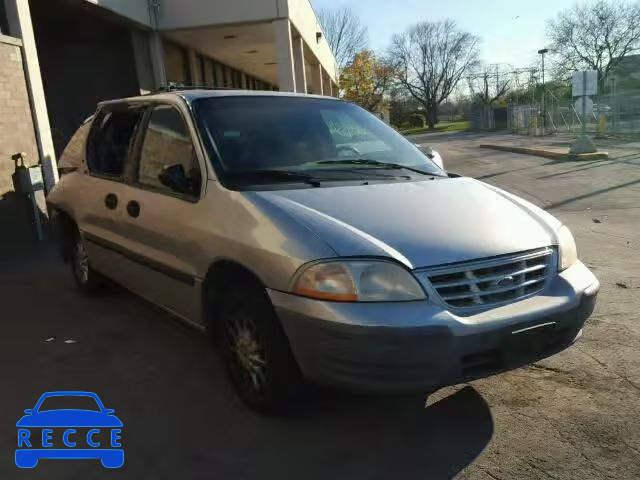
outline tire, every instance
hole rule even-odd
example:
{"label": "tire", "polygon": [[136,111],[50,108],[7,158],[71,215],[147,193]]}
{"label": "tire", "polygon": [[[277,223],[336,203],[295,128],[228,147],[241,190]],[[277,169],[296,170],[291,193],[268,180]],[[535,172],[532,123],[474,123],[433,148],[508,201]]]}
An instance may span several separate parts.
{"label": "tire", "polygon": [[301,391],[303,382],[299,369],[291,351],[288,341],[264,288],[257,286],[247,289],[247,284],[243,282],[242,293],[239,289],[231,288],[221,299],[221,304],[217,309],[215,339],[224,362],[229,379],[240,399],[251,409],[260,414],[267,415],[284,413]]}
{"label": "tire", "polygon": [[102,290],[104,284],[102,276],[91,268],[84,240],[81,233],[76,229],[74,233],[73,240],[70,249],[70,263],[74,280],[78,288],[83,294],[92,295],[97,293]]}

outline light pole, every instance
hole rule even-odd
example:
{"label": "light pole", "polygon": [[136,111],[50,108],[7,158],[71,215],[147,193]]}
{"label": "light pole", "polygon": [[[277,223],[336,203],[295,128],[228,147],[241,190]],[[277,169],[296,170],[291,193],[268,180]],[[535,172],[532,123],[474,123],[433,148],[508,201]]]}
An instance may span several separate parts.
{"label": "light pole", "polygon": [[537,53],[542,56],[542,101],[543,123],[542,121],[543,129],[543,135],[546,134],[546,96],[545,75],[545,71],[544,56],[548,51],[547,47],[543,49],[539,49]]}

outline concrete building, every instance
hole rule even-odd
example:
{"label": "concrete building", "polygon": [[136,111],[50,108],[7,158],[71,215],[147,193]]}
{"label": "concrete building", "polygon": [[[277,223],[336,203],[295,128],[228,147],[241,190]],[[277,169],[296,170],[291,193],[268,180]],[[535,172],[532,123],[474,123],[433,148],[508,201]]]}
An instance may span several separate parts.
{"label": "concrete building", "polygon": [[57,181],[56,160],[79,124],[94,111],[96,102],[105,99],[141,94],[174,83],[230,88],[291,91],[330,95],[337,93],[337,66],[309,0],[0,0],[0,161],[0,197],[10,190],[13,167],[9,157],[15,152],[26,151],[32,164],[42,160],[46,183],[49,188]]}

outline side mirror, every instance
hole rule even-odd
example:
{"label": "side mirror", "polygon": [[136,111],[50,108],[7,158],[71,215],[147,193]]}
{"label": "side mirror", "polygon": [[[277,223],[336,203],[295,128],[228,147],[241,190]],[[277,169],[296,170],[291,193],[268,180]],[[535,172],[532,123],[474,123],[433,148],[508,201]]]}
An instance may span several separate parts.
{"label": "side mirror", "polygon": [[26,409],[25,408],[24,413],[28,414],[32,414],[33,413],[33,409]]}
{"label": "side mirror", "polygon": [[413,144],[417,148],[440,168],[444,171],[444,166],[442,158],[438,152],[434,150],[429,146],[425,146],[418,144]]}
{"label": "side mirror", "polygon": [[158,177],[161,183],[165,186],[178,193],[188,193],[188,181],[184,167],[182,164],[172,164],[164,167]]}
{"label": "side mirror", "polygon": [[427,156],[437,165],[443,170],[445,170],[444,167],[443,160],[439,153],[437,151],[433,150],[432,150],[430,155]]}
{"label": "side mirror", "polygon": [[114,409],[105,409],[104,413],[108,414],[112,414],[116,412],[115,411]]}

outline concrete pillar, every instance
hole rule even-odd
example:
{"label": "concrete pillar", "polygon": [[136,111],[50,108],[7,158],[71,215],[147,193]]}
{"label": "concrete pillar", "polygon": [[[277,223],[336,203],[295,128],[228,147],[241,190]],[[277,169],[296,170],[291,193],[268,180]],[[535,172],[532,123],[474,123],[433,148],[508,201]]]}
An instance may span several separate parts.
{"label": "concrete pillar", "polygon": [[281,91],[296,92],[296,78],[294,66],[293,50],[292,45],[291,27],[289,19],[285,19],[274,20],[272,23],[274,29],[276,52],[276,56],[278,67],[279,89]]}
{"label": "concrete pillar", "polygon": [[150,32],[149,44],[151,55],[151,60],[153,72],[154,82],[157,89],[167,86],[167,79],[164,47],[162,38],[158,32]]}
{"label": "concrete pillar", "polygon": [[327,96],[333,96],[333,83],[330,77],[327,75],[324,79],[324,84],[323,82],[324,90],[324,95]]}
{"label": "concrete pillar", "polygon": [[134,29],[132,32],[132,44],[140,94],[146,94],[156,90],[158,88],[155,83],[151,54],[151,47],[149,34],[141,30]]}
{"label": "concrete pillar", "polygon": [[216,82],[215,86],[218,87],[224,87],[225,85],[225,80],[224,71],[221,65],[221,64],[217,63],[217,61],[214,65],[215,74]]}
{"label": "concrete pillar", "polygon": [[225,66],[224,71],[225,87],[229,88],[233,88],[233,73],[231,69]]}
{"label": "concrete pillar", "polygon": [[312,69],[313,73],[312,82],[315,93],[319,95],[324,95],[324,74],[323,69],[321,63],[316,65],[312,65]]}
{"label": "concrete pillar", "polygon": [[294,65],[296,81],[296,93],[307,93],[307,88],[306,73],[304,53],[304,41],[302,37],[295,38],[292,43],[293,49]]}
{"label": "concrete pillar", "polygon": [[202,85],[203,81],[202,82],[197,53],[194,49],[189,48],[187,51],[188,57],[188,61],[191,83],[192,86]]}
{"label": "concrete pillar", "polygon": [[215,87],[214,82],[213,65],[211,61],[207,60],[205,62],[205,82],[208,87]]}
{"label": "concrete pillar", "polygon": [[5,5],[10,32],[13,36],[21,38],[23,46],[22,51],[24,67],[37,143],[39,153],[42,164],[46,189],[50,190],[57,182],[59,178],[57,168],[55,151],[52,139],[51,130],[39,63],[38,55],[31,18],[28,0],[5,0]]}

